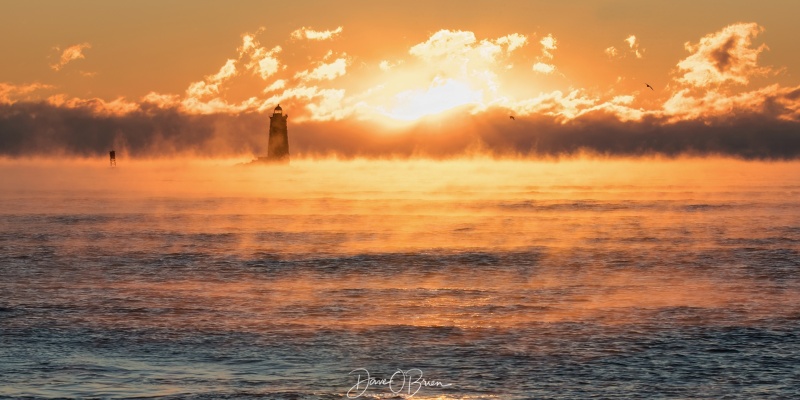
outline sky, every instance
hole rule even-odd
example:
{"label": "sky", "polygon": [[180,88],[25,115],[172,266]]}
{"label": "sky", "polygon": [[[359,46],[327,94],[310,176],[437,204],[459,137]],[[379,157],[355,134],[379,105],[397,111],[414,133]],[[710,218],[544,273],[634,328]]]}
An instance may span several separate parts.
{"label": "sky", "polygon": [[288,2],[234,1],[225,3],[210,1],[47,1],[25,2],[0,0],[0,156],[100,156],[113,148],[124,157],[169,157],[180,155],[208,157],[259,156],[266,152],[269,117],[279,103],[288,117],[291,156],[386,157],[456,157],[480,153],[501,157],[553,157],[589,154],[608,156],[724,156],[748,159],[794,159],[800,157],[800,55],[796,49],[798,1],[657,1],[404,1],[298,1]]}

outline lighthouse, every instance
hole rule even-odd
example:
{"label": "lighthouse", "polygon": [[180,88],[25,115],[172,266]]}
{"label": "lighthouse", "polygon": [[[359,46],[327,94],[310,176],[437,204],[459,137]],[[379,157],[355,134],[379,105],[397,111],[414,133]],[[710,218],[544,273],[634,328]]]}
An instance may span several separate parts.
{"label": "lighthouse", "polygon": [[279,104],[270,117],[270,124],[267,161],[274,162],[282,162],[289,163],[288,133],[287,124],[288,115],[284,115]]}

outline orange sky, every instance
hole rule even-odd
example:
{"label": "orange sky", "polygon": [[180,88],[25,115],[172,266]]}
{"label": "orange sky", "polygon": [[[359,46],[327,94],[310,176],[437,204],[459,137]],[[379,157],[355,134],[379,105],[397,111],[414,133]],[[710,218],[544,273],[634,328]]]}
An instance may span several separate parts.
{"label": "orange sky", "polygon": [[[263,120],[278,102],[290,116],[291,131],[301,153],[326,153],[325,149],[305,144],[331,139],[304,132],[331,124],[330,131],[381,130],[420,133],[438,123],[456,130],[467,117],[515,115],[521,125],[546,118],[551,125],[592,124],[597,120],[664,126],[688,121],[713,125],[733,115],[772,121],[791,131],[800,119],[800,55],[796,50],[797,29],[793,17],[800,9],[796,1],[694,1],[650,2],[635,1],[557,2],[420,1],[272,2],[154,2],[51,1],[47,2],[4,2],[0,7],[0,51],[5,57],[0,69],[0,105],[44,104],[59,110],[83,110],[101,118],[167,110],[186,116],[258,114]],[[88,154],[111,142],[136,147],[127,127],[111,124],[114,138],[94,143]],[[0,138],[0,153],[13,154],[35,151],[39,144],[20,144],[10,137]],[[263,146],[249,142],[229,146],[228,153],[257,153]],[[216,129],[214,138],[230,144],[229,136],[241,133],[234,128]],[[483,136],[453,152],[495,143]],[[520,154],[532,144],[509,144]],[[163,138],[166,127],[152,128]],[[581,141],[573,146],[596,148]],[[505,127],[492,126],[491,131],[504,131]]]}

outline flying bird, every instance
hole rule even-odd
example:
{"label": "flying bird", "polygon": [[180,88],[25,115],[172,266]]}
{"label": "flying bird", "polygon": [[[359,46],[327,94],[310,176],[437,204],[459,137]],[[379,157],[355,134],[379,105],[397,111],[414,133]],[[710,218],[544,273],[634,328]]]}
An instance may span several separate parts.
{"label": "flying bird", "polygon": [[654,91],[653,87],[647,83],[646,82],[646,87],[647,87]]}
{"label": "flying bird", "polygon": [[508,117],[512,120],[515,120],[515,117],[512,115],[511,115]]}

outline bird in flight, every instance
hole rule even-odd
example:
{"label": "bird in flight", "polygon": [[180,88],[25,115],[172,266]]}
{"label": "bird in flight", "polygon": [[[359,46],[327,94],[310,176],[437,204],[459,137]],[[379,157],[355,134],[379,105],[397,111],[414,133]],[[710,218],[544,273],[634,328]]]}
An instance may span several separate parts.
{"label": "bird in flight", "polygon": [[647,87],[654,91],[653,87],[647,83],[646,82],[646,87]]}
{"label": "bird in flight", "polygon": [[515,117],[512,115],[511,115],[508,117],[512,120],[515,120]]}

